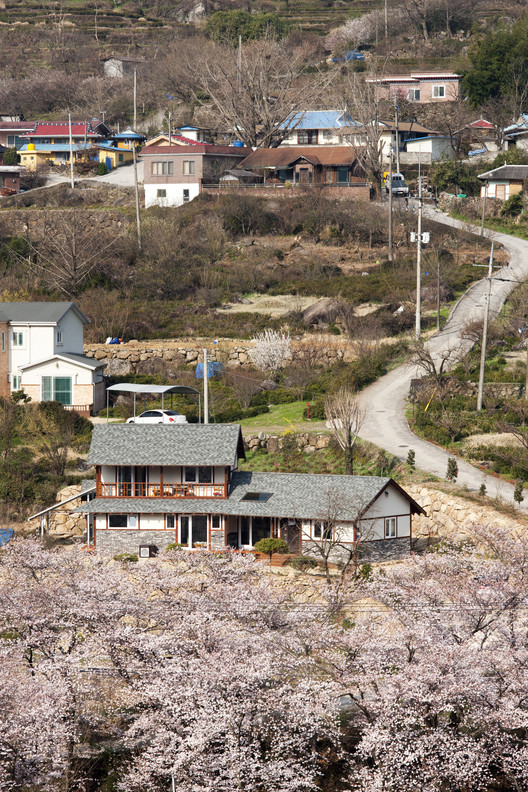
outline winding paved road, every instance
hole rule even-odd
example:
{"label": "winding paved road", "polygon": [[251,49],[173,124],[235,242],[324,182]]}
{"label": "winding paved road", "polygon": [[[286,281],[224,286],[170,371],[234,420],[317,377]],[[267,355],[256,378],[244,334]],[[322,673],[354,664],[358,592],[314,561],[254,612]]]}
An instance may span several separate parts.
{"label": "winding paved road", "polygon": [[[412,378],[423,375],[414,365],[406,364],[395,369],[361,392],[360,399],[368,413],[359,437],[374,443],[401,458],[405,458],[410,447],[416,451],[416,466],[441,478],[445,477],[449,454],[441,448],[418,437],[410,430],[405,415],[405,403]],[[483,319],[488,279],[484,278],[471,286],[456,305],[443,329],[429,340],[428,346],[433,355],[439,355],[450,349],[464,344],[469,350],[470,342],[461,340],[461,330],[471,319]],[[495,272],[491,290],[490,317],[497,315],[509,294],[519,280],[528,279],[528,242],[511,236],[494,232],[493,237],[505,247],[510,257],[510,264]],[[467,486],[471,490],[478,490],[483,481],[486,485],[488,495],[513,504],[513,486],[488,475],[465,462],[458,460],[458,484]],[[438,211],[431,210],[426,213],[435,220],[457,227],[468,229],[467,225],[451,218]],[[520,505],[524,511],[528,511],[528,498]],[[496,277],[508,279],[499,281]]]}

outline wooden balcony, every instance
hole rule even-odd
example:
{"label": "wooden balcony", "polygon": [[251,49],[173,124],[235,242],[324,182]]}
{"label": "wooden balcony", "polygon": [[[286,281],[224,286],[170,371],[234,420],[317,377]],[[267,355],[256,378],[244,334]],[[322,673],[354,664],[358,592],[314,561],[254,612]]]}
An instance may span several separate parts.
{"label": "wooden balcony", "polygon": [[177,498],[181,499],[204,498],[227,498],[226,484],[198,483],[144,483],[114,482],[98,482],[96,490],[97,497],[114,498]]}

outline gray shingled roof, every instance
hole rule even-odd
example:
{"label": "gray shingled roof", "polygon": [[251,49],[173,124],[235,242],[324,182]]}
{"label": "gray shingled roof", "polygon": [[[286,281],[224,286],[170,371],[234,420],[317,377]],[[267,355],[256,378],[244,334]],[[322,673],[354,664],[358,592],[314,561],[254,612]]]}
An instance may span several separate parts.
{"label": "gray shingled roof", "polygon": [[0,305],[0,320],[12,322],[47,323],[58,323],[68,310],[73,308],[81,320],[85,323],[89,321],[80,310],[73,302],[2,302]]}
{"label": "gray shingled roof", "polygon": [[[281,517],[303,519],[324,518],[331,515],[336,519],[354,519],[363,513],[392,480],[386,477],[269,473],[235,472],[232,478],[232,488],[228,499],[133,499],[97,498],[79,508],[77,511],[99,513],[202,513]],[[260,492],[271,493],[271,497],[265,502],[251,501],[241,501],[246,492]],[[406,493],[413,511],[424,512]]]}
{"label": "gray shingled roof", "polygon": [[528,165],[504,165],[489,171],[478,175],[478,179],[497,180],[507,180],[511,179],[520,180],[528,178]]}
{"label": "gray shingled roof", "polygon": [[157,425],[115,424],[102,424],[94,427],[91,445],[87,460],[90,464],[147,466],[152,465],[186,465],[229,466],[234,464],[236,459],[244,456],[240,426],[236,424],[199,424]]}

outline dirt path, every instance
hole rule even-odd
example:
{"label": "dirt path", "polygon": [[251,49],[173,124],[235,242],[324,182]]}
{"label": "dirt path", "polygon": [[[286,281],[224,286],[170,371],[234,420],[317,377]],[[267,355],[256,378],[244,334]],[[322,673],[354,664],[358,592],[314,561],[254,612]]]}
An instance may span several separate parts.
{"label": "dirt path", "polygon": [[[420,376],[418,369],[411,365],[403,365],[392,371],[364,390],[360,396],[363,404],[368,410],[367,417],[361,432],[361,437],[374,443],[401,458],[405,458],[410,447],[416,451],[416,466],[441,478],[445,477],[449,455],[445,450],[416,436],[409,428],[405,415],[405,403],[412,378]],[[461,330],[472,319],[482,319],[484,310],[487,279],[485,278],[471,286],[455,306],[445,327],[428,341],[429,349],[437,356],[456,346],[471,347],[471,342],[461,340]],[[520,279],[528,279],[528,242],[508,235],[492,232],[491,236],[502,244],[508,252],[510,264],[493,274],[506,280],[493,280],[490,304],[490,317],[496,316],[510,293]],[[458,483],[476,491],[484,481],[489,496],[501,498],[509,503],[513,502],[513,486],[484,473],[462,460],[458,460],[459,475]],[[467,225],[448,217],[439,211],[432,210],[427,213],[437,221],[456,227],[467,229]],[[520,507],[528,513],[528,499]]]}

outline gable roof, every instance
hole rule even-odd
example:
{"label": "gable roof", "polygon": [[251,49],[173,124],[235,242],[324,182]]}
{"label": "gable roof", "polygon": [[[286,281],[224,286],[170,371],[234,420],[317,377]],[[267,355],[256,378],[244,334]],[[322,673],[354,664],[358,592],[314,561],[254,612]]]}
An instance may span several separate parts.
{"label": "gable roof", "polygon": [[0,122],[0,131],[28,131],[34,128],[35,122],[32,121],[28,122],[21,121],[17,122]]}
{"label": "gable roof", "polygon": [[71,353],[65,353],[61,352],[42,359],[19,366],[19,370],[26,370],[43,364],[53,360],[62,360],[73,363],[82,367],[94,370],[104,367],[106,365],[106,361],[102,362],[85,356]]}
{"label": "gable roof", "polygon": [[[413,132],[422,133],[435,136],[439,133],[422,125],[415,121],[407,122],[398,121],[398,132]],[[379,125],[386,128],[388,130],[395,131],[396,125],[394,121],[380,121]]]}
{"label": "gable roof", "polygon": [[495,180],[507,180],[512,179],[519,180],[528,179],[528,165],[504,165],[489,171],[478,175],[478,179]]}
{"label": "gable roof", "polygon": [[[409,502],[412,514],[425,514],[424,510],[394,481],[387,477],[334,475],[242,472],[238,471],[232,474],[230,494],[227,499],[198,498],[178,499],[145,498],[139,504],[136,498],[98,498],[81,507],[76,511],[93,512],[164,513],[168,512],[191,513],[199,512],[271,517],[287,517],[299,519],[324,519],[332,511],[335,517],[342,520],[354,520],[366,512],[389,486],[395,487]],[[269,498],[265,501],[243,500],[245,495],[256,492],[269,494]]]}
{"label": "gable roof", "polygon": [[90,323],[88,319],[73,302],[0,302],[0,320],[9,322],[13,324],[19,323],[42,324],[57,324],[69,310],[73,310],[83,324]]}
{"label": "gable roof", "polygon": [[234,464],[237,458],[245,458],[242,436],[239,424],[185,424],[173,425],[106,424],[95,426],[87,461],[92,464],[119,465],[180,465],[229,466]]}
{"label": "gable roof", "polygon": [[283,168],[291,166],[295,161],[302,157],[317,165],[353,165],[357,160],[357,155],[355,149],[349,146],[286,146],[277,148],[260,148],[252,152],[239,166],[245,169],[258,168]]}

